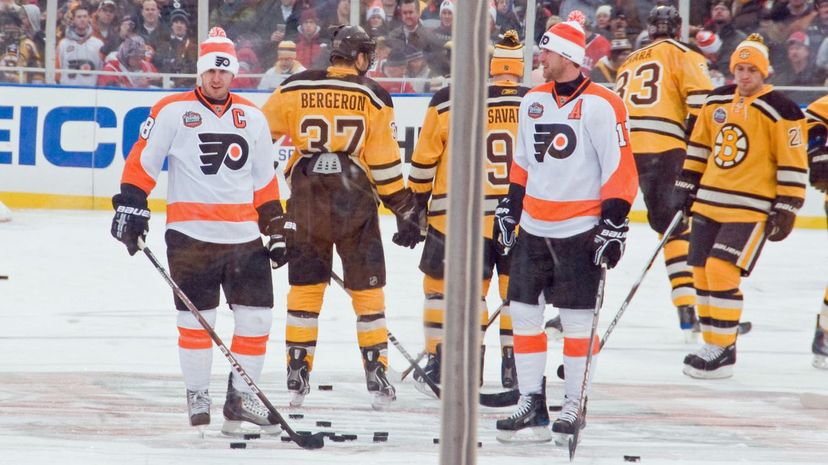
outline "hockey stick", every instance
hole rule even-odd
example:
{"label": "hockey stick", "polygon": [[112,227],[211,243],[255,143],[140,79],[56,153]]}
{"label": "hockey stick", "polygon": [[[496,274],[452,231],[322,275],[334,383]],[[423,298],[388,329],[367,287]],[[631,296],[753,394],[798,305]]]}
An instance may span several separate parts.
{"label": "hockey stick", "polygon": [[574,426],[574,431],[569,443],[569,453],[570,463],[574,458],[579,438],[581,426],[584,422],[586,413],[584,409],[586,390],[589,378],[589,374],[593,356],[594,341],[596,336],[600,310],[603,302],[604,289],[606,280],[607,262],[605,258],[602,258],[601,263],[600,275],[591,329],[588,346],[583,378],[580,389],[577,414]]}
{"label": "hockey stick", "polygon": [[[483,329],[484,334],[493,323],[495,319],[499,316],[506,303],[502,303],[489,318],[487,323]],[[413,370],[413,366],[410,366],[401,374],[400,381],[403,381]],[[422,351],[418,356],[414,362],[418,364],[427,353],[427,351]]]}
{"label": "hockey stick", "polygon": [[[397,339],[390,330],[386,329],[388,338],[408,362],[415,372],[422,377],[425,382],[438,399],[441,395],[441,390],[427,375],[424,371],[415,361],[410,354]],[[516,404],[520,396],[519,392],[517,389],[500,393],[489,394],[479,393],[479,401],[481,405],[489,407],[502,407]],[[350,291],[346,288],[343,280],[338,276],[336,272],[331,271],[331,279],[337,283],[345,292],[350,294]]]}
{"label": "hockey stick", "polygon": [[143,251],[168,284],[172,288],[174,293],[185,305],[207,332],[234,369],[257,396],[261,402],[265,405],[269,412],[268,420],[273,424],[278,423],[288,435],[293,442],[305,449],[318,449],[324,447],[324,433],[318,433],[307,435],[298,435],[284,419],[239,363],[195,306],[178,285],[174,282],[169,274],[148,247],[143,246]]}

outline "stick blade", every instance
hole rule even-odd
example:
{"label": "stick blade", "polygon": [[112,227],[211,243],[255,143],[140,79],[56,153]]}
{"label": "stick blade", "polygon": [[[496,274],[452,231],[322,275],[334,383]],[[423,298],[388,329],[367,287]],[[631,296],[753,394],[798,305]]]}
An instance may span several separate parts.
{"label": "stick blade", "polygon": [[322,433],[315,433],[315,434],[304,436],[298,436],[294,438],[294,442],[296,442],[301,448],[311,450],[324,448],[324,439],[325,435]]}

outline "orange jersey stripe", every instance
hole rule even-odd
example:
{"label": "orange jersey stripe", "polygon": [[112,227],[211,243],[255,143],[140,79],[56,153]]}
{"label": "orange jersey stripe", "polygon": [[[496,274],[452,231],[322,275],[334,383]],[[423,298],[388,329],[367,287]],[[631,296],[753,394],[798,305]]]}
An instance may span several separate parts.
{"label": "orange jersey stripe", "polygon": [[253,206],[257,208],[266,202],[279,200],[279,188],[277,179],[275,175],[268,184],[262,188],[254,192]]}
{"label": "orange jersey stripe", "polygon": [[251,356],[264,355],[266,352],[266,344],[270,335],[256,336],[246,336],[234,335],[231,346],[231,352],[242,355],[253,355]]}
{"label": "orange jersey stripe", "polygon": [[526,185],[528,176],[527,171],[515,163],[513,162],[511,166],[509,178],[511,183],[518,184],[525,187]]}
{"label": "orange jersey stripe", "polygon": [[178,327],[179,335],[178,343],[180,348],[189,349],[210,349],[212,346],[212,341],[207,331],[203,329],[191,329],[180,327]]}
{"label": "orange jersey stripe", "polygon": [[258,214],[252,204],[211,204],[191,202],[176,202],[168,205],[167,210],[167,222],[170,223],[188,221],[220,221],[235,222],[258,221]]}
{"label": "orange jersey stripe", "polygon": [[545,333],[543,332],[538,334],[529,336],[525,335],[520,335],[516,334],[513,336],[514,346],[515,353],[532,353],[545,352],[547,349],[547,338]]}
{"label": "orange jersey stripe", "polygon": [[593,200],[557,201],[545,200],[526,195],[523,202],[524,211],[531,215],[534,219],[545,221],[561,221],[580,216],[601,216],[601,201],[597,199]]}
{"label": "orange jersey stripe", "polygon": [[[586,357],[589,344],[589,338],[568,338],[564,337],[564,343],[563,352],[565,356],[580,357]],[[597,334],[593,340],[593,354],[599,353],[600,349],[600,341]]]}

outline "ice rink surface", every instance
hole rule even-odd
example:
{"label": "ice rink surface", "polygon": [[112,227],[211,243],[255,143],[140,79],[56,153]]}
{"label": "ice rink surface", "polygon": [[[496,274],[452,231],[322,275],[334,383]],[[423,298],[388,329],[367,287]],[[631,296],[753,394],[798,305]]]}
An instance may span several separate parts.
{"label": "ice rink surface", "polygon": [[[305,451],[276,439],[250,440],[245,450],[231,450],[219,431],[229,364],[216,349],[212,365],[213,422],[203,440],[188,426],[183,383],[178,368],[177,337],[171,291],[143,255],[132,257],[109,235],[110,212],[16,211],[13,222],[0,224],[0,275],[10,276],[0,282],[0,461],[10,465],[153,464],[434,464],[439,462],[439,447],[431,440],[439,435],[440,403],[417,392],[409,380],[397,384],[398,400],[386,413],[371,410],[356,342],[355,317],[345,293],[334,285],[327,289],[311,390],[302,409],[288,410],[283,349],[287,284],[286,268],[273,272],[277,303],[262,387],[281,413],[304,413],[302,420],[289,420],[295,429],[357,434],[356,442],[327,443],[322,450]],[[575,463],[620,464],[625,455],[640,456],[641,464],[828,464],[828,410],[806,409],[799,400],[802,393],[828,394],[828,372],[810,367],[814,322],[828,277],[828,236],[823,230],[796,230],[786,241],[767,245],[753,275],[742,283],[746,307],[742,318],[753,322],[753,331],[739,340],[735,377],[725,380],[696,381],[681,374],[682,358],[697,346],[684,343],[670,299],[664,264],[659,258],[599,358],[586,428]],[[388,265],[387,314],[389,328],[412,354],[420,351],[423,343],[421,274],[417,268],[421,246],[413,251],[392,245],[393,217],[382,217]],[[522,465],[568,463],[568,452],[549,444],[512,446],[495,441],[495,420],[508,415],[513,409],[479,408],[479,463],[503,465],[519,459]],[[656,243],[656,235],[643,224],[632,225],[626,255],[617,269],[610,271],[600,333],[606,328]],[[499,392],[499,347],[496,325],[488,331],[484,392]],[[559,404],[563,385],[553,374],[561,359],[561,341],[550,341],[548,402]],[[156,214],[151,221],[149,244],[159,257],[164,257],[164,214]],[[221,310],[216,330],[230,344],[232,320],[229,310]],[[401,371],[407,366],[395,348],[389,347],[392,368]],[[389,432],[387,443],[373,443],[374,431]],[[333,422],[329,429],[315,426],[319,419]],[[333,391],[317,391],[318,384],[333,384]],[[488,308],[500,305],[493,289]]]}

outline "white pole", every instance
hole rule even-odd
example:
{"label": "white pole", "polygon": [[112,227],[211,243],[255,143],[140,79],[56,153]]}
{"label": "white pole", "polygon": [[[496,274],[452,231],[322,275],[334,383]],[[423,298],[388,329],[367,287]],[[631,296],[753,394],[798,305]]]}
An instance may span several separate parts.
{"label": "white pole", "polygon": [[449,137],[449,181],[451,188],[448,200],[445,268],[446,286],[446,311],[442,358],[442,403],[440,457],[441,465],[472,465],[476,464],[478,386],[480,363],[480,323],[483,235],[483,198],[484,156],[485,107],[487,87],[486,83],[488,66],[483,65],[487,60],[488,3],[481,1],[457,1],[455,5],[453,28],[454,49],[465,53],[452,53],[451,114]]}
{"label": "white pole", "polygon": [[690,0],[679,0],[679,14],[682,20],[682,25],[680,35],[681,41],[688,42],[689,38],[690,12]]}
{"label": "white pole", "polygon": [[198,0],[197,25],[197,35],[199,43],[203,42],[207,37],[209,30],[209,4],[208,0]]}
{"label": "white pole", "polygon": [[527,3],[527,7],[525,15],[524,57],[524,72],[523,81],[525,85],[532,86],[531,81],[531,76],[533,60],[533,56],[535,43],[534,39],[535,33],[536,9],[536,2],[533,0],[529,0]]}
{"label": "white pole", "polygon": [[349,17],[350,25],[360,25],[360,0],[350,0],[350,15]]}
{"label": "white pole", "polygon": [[45,50],[45,82],[53,85],[56,81],[56,73],[55,69],[56,65],[56,27],[58,22],[57,13],[57,0],[47,0]]}

